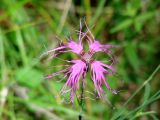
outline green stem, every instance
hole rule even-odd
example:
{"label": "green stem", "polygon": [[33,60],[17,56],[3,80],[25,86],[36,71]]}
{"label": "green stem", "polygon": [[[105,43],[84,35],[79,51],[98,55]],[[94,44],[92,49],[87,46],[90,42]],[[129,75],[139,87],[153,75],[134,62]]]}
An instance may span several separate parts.
{"label": "green stem", "polygon": [[81,92],[80,100],[79,104],[81,108],[81,110],[79,116],[79,120],[82,120],[83,109],[85,108],[83,108],[84,104],[84,75],[82,75],[82,79]]}

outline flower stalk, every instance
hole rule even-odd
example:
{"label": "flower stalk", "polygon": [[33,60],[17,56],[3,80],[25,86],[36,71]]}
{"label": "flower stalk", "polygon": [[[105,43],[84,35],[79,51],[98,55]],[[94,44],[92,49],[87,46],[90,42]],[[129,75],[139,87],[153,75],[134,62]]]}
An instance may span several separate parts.
{"label": "flower stalk", "polygon": [[[80,109],[79,120],[82,120],[82,116],[84,109],[84,88],[82,84],[81,87],[81,92],[80,97],[80,101],[79,106],[80,104]],[[83,85],[83,82],[82,83]]]}

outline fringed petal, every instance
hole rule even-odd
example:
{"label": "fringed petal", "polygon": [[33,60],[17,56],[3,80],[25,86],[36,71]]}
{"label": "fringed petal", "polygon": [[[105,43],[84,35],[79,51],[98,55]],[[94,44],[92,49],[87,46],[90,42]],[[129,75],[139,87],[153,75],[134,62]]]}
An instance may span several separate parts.
{"label": "fringed petal", "polygon": [[[111,71],[113,70],[112,66],[107,65],[102,63],[103,62],[97,61],[93,61],[91,64],[92,77],[95,88],[95,89],[97,92],[99,97],[102,97],[103,93],[102,86],[104,83],[108,89],[111,90],[110,86],[109,85],[106,81],[105,76],[106,74],[110,74],[109,70],[110,71],[111,69]],[[108,70],[106,69],[104,68],[108,68]]]}
{"label": "fringed petal", "polygon": [[111,48],[115,48],[117,46],[111,45],[107,45],[109,44],[105,45],[101,44],[99,41],[95,40],[95,41],[89,44],[90,51],[91,50],[94,52],[104,52],[109,49]]}
{"label": "fringed petal", "polygon": [[81,76],[85,74],[87,66],[86,63],[82,62],[84,61],[78,60],[72,60],[73,66],[72,64],[67,73],[68,77],[69,76],[66,82],[61,91],[61,93],[62,95],[68,85],[69,88],[71,88],[70,95],[71,100],[73,103],[74,97],[74,96],[78,87],[76,86],[79,86],[79,81]]}
{"label": "fringed petal", "polygon": [[83,49],[83,47],[81,43],[82,42],[77,43],[72,40],[68,40],[70,41],[67,43],[67,48],[69,48],[71,52],[78,54],[80,54]]}

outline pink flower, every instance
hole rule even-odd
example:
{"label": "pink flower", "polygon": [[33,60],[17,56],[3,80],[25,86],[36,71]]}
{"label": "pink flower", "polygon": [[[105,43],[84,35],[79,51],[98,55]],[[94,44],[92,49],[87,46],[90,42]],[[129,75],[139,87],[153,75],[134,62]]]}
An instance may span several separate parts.
{"label": "pink flower", "polygon": [[[92,78],[95,89],[96,92],[97,90],[98,97],[102,97],[104,92],[102,88],[103,85],[105,85],[112,93],[117,94],[117,92],[116,91],[111,89],[111,88],[107,82],[106,76],[110,74],[111,76],[114,72],[115,74],[114,63],[115,65],[115,60],[110,49],[113,48],[117,47],[113,45],[104,44],[106,45],[101,44],[98,40],[95,40],[95,39],[91,32],[86,25],[88,31],[86,32],[82,32],[82,26],[80,22],[80,26],[79,37],[78,42],[73,41],[71,38],[68,41],[68,43],[62,45],[54,49],[47,51],[47,54],[53,54],[53,57],[53,58],[57,56],[59,53],[72,52],[80,56],[80,59],[76,60],[70,60],[72,61],[64,60],[70,64],[66,69],[60,71],[49,75],[44,78],[48,79],[58,75],[62,73],[64,73],[66,79],[67,76],[67,80],[65,84],[61,90],[61,94],[63,94],[70,91],[70,97],[72,102],[74,101],[74,97],[76,93],[77,89],[79,89],[79,84],[81,77],[82,79],[83,85],[86,81],[85,82],[85,77],[88,72],[88,68],[91,68],[91,78]],[[98,52],[103,52],[107,54],[110,58],[110,61],[113,62],[109,65],[103,63],[103,62],[96,60],[94,60],[92,56]],[[85,50],[83,48],[82,40],[87,40],[89,45],[89,49],[86,53]],[[68,88],[69,88],[69,90],[65,90]],[[55,55],[54,53],[58,52]]]}

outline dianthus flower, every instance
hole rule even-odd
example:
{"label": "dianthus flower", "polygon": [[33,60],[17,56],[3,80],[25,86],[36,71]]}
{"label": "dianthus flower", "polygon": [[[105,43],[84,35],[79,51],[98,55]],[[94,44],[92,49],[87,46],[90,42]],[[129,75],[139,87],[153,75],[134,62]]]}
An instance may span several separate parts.
{"label": "dianthus flower", "polygon": [[[66,88],[68,87],[70,88],[67,92],[70,92],[70,98],[72,102],[74,101],[74,97],[76,94],[77,89],[79,89],[79,83],[81,79],[83,84],[85,87],[84,83],[86,82],[85,78],[89,68],[91,72],[91,78],[92,78],[95,90],[100,98],[102,97],[104,92],[102,88],[102,85],[105,85],[112,93],[116,94],[118,93],[114,90],[112,90],[107,81],[106,77],[107,75],[115,73],[114,64],[115,64],[115,60],[113,56],[112,57],[110,48],[114,48],[117,46],[106,44],[102,44],[97,40],[96,40],[86,24],[87,30],[86,32],[82,32],[82,25],[80,21],[80,29],[78,33],[79,34],[78,38],[78,42],[76,42],[71,38],[69,38],[68,42],[65,44],[63,44],[56,48],[51,50],[47,51],[47,55],[48,54],[56,53],[53,55],[53,59],[60,53],[72,52],[73,53],[77,54],[79,57],[79,59],[73,60],[66,60],[66,62],[70,63],[69,67],[68,67],[65,69],[55,73],[47,75],[45,78],[48,79],[58,75],[62,73],[64,73],[64,75],[67,79],[65,84],[64,85],[61,90],[61,94],[66,93]],[[93,55],[99,52],[103,52],[107,54],[110,58],[111,64],[109,65],[103,63],[102,61],[93,59]],[[85,52],[83,43],[82,42],[83,40],[87,40],[89,46],[87,47],[90,49],[86,52]]]}

